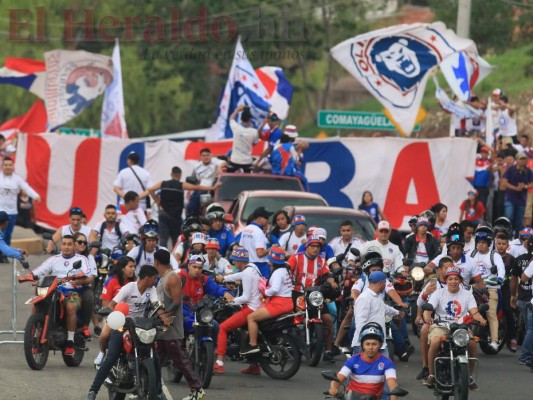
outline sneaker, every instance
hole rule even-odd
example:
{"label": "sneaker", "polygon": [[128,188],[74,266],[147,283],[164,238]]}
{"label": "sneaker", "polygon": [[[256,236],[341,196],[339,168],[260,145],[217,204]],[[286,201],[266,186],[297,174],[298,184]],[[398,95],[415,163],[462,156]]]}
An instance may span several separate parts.
{"label": "sneaker", "polygon": [[223,374],[224,372],[224,365],[219,365],[219,364],[215,362],[214,367],[214,373],[217,374]]}
{"label": "sneaker", "polygon": [[97,393],[93,391],[89,391],[86,397],[86,400],[96,400]]}
{"label": "sneaker", "polygon": [[101,353],[101,351],[97,356],[94,361],[94,365],[97,366],[99,366],[102,362],[105,356],[105,353]]}
{"label": "sneaker", "polygon": [[84,325],[82,328],[82,329],[81,333],[85,340],[90,340],[91,338],[91,334],[87,325]]}
{"label": "sneaker", "polygon": [[250,364],[249,366],[240,370],[240,371],[242,374],[255,375],[260,375],[261,373],[261,369],[258,365]]}
{"label": "sneaker", "polygon": [[241,356],[242,355],[249,355],[254,354],[260,352],[259,346],[257,345],[253,346],[249,344],[248,345],[248,346],[239,352]]}
{"label": "sneaker", "polygon": [[183,398],[183,400],[198,400],[203,399],[206,395],[205,391],[201,388],[199,389],[192,389],[189,395]]}
{"label": "sneaker", "polygon": [[498,352],[498,343],[494,341],[491,341],[489,345],[491,349],[497,352]]}
{"label": "sneaker", "polygon": [[334,357],[332,351],[328,350],[324,352],[323,358],[323,362],[332,363],[334,363]]}
{"label": "sneaker", "polygon": [[74,342],[70,340],[67,340],[66,345],[64,351],[64,355],[67,356],[74,356],[75,353]]}
{"label": "sneaker", "polygon": [[470,377],[470,382],[469,387],[471,391],[478,391],[479,389],[478,385],[477,385],[472,377]]}
{"label": "sneaker", "polygon": [[404,353],[399,357],[400,361],[402,361],[407,362],[410,356],[414,353],[415,349],[413,345],[409,345]]}
{"label": "sneaker", "polygon": [[420,373],[416,376],[416,380],[424,380],[428,377],[429,373],[429,369],[427,367],[423,367]]}
{"label": "sneaker", "polygon": [[341,350],[338,346],[334,345],[333,346],[331,352],[334,358],[336,356],[341,355]]}
{"label": "sneaker", "polygon": [[432,375],[428,375],[426,379],[424,380],[423,385],[427,386],[429,388],[433,388],[434,386],[435,381],[435,377]]}
{"label": "sneaker", "polygon": [[343,354],[352,356],[351,355],[352,351],[351,348],[345,347],[341,347],[339,348],[342,353]]}
{"label": "sneaker", "polygon": [[518,345],[516,339],[512,339],[510,342],[509,348],[511,352],[515,353],[518,349]]}

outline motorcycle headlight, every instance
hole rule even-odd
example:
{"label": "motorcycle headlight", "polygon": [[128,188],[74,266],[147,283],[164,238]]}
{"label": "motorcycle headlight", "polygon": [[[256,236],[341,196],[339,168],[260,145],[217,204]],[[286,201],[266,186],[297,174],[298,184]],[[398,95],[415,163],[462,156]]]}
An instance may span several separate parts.
{"label": "motorcycle headlight", "polygon": [[453,333],[452,338],[455,345],[459,347],[466,347],[468,343],[469,339],[469,335],[467,331],[464,329],[458,329]]}
{"label": "motorcycle headlight", "polygon": [[323,304],[324,298],[324,297],[321,292],[317,291],[314,291],[309,294],[309,301],[313,306],[318,307]]}
{"label": "motorcycle headlight", "polygon": [[411,272],[411,277],[416,281],[420,281],[424,279],[425,275],[425,274],[424,270],[420,267],[414,267]]}
{"label": "motorcycle headlight", "polygon": [[49,287],[37,287],[37,296],[46,296],[47,292],[48,294]]}
{"label": "motorcycle headlight", "polygon": [[137,335],[142,343],[146,344],[150,344],[154,342],[157,333],[155,328],[149,329],[151,330],[146,330],[136,327],[135,330],[136,335]]}
{"label": "motorcycle headlight", "polygon": [[210,323],[213,319],[214,318],[214,314],[212,310],[210,309],[204,309],[199,312],[200,320],[204,323]]}

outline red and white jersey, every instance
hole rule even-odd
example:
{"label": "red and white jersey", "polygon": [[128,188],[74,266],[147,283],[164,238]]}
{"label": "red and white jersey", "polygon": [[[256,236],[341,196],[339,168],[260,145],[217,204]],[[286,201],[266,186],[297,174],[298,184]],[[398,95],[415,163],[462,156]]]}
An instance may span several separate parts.
{"label": "red and white jersey", "polygon": [[305,252],[299,252],[291,256],[288,261],[287,261],[291,268],[291,273],[296,283],[294,290],[297,291],[301,291],[306,288],[314,285],[317,278],[325,274],[329,274],[330,272],[324,259],[318,256],[314,259],[308,258]]}

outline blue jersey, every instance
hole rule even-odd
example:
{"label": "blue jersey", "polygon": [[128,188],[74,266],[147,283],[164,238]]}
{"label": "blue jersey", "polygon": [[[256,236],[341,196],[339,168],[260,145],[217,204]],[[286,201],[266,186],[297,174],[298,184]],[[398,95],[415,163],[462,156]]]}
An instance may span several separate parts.
{"label": "blue jersey", "polygon": [[221,230],[215,231],[211,229],[208,234],[209,237],[218,239],[220,247],[219,253],[223,256],[225,255],[227,251],[231,244],[235,242],[235,238],[233,233],[230,229],[225,226],[223,226]]}
{"label": "blue jersey", "polygon": [[368,212],[373,219],[374,219],[376,223],[379,223],[380,219],[378,207],[377,203],[374,202],[367,206],[359,206],[359,209]]}
{"label": "blue jersey", "polygon": [[291,153],[292,145],[291,143],[283,143],[273,150],[270,156],[270,161],[272,168],[272,173],[278,175],[291,176],[295,176],[295,161]]}
{"label": "blue jersey", "polygon": [[393,362],[388,358],[380,354],[374,361],[367,361],[361,352],[348,359],[339,373],[350,380],[346,391],[353,391],[362,394],[369,394],[380,397],[383,392],[384,386],[386,379],[396,379],[396,371]]}

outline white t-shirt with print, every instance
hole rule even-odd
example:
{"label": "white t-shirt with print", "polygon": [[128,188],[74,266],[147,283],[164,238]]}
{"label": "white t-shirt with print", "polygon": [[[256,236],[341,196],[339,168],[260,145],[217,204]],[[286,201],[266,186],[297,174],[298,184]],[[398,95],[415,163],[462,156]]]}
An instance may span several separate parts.
{"label": "white t-shirt with print", "polygon": [[211,186],[213,185],[217,175],[217,169],[224,161],[217,158],[212,158],[211,162],[207,165],[200,161],[195,164],[193,168],[193,176],[201,182],[198,184],[205,186]]}
{"label": "white t-shirt with print", "polygon": [[[61,237],[68,235],[69,235],[73,236],[76,232],[73,231],[70,225],[65,225],[61,227]],[[91,231],[90,227],[86,225],[81,225],[81,229],[77,232],[84,234],[82,235],[85,235],[86,239],[89,240]]]}
{"label": "white t-shirt with print", "polygon": [[447,288],[437,289],[430,297],[429,303],[433,305],[435,311],[440,317],[442,319],[450,321],[457,320],[467,314],[470,309],[477,308],[477,304],[474,297],[471,292],[462,288],[461,287],[457,293],[450,293]]}
{"label": "white t-shirt with print", "polygon": [[248,251],[249,255],[249,259],[250,263],[259,262],[267,262],[267,257],[258,257],[256,249],[267,249],[269,243],[267,238],[263,230],[256,224],[253,223],[246,226],[243,230],[239,245],[243,247]]}
{"label": "white t-shirt with print", "polygon": [[[476,265],[473,260],[470,256],[463,255],[458,261],[454,261],[454,266],[459,268],[461,271],[461,275],[463,278],[463,282],[465,285],[469,285],[469,283],[473,278],[477,276],[481,276],[481,271]],[[438,266],[439,262],[445,256],[441,254],[430,262]]]}
{"label": "white t-shirt with print", "polygon": [[[491,252],[490,251],[485,254],[478,252],[472,258],[476,266],[479,270],[483,279],[496,278],[497,274],[497,278],[501,278],[502,283],[505,278],[505,267],[503,261],[501,257],[497,252],[493,254],[494,263],[497,267],[497,273],[492,275],[491,268],[492,268],[491,255],[490,257]],[[488,288],[497,289],[499,288],[499,286],[491,285],[486,285]]]}
{"label": "white t-shirt with print", "polygon": [[299,247],[307,241],[307,237],[305,233],[299,238],[294,231],[290,232],[290,231],[285,233],[280,237],[279,242],[279,246],[289,255],[296,253]]}
{"label": "white t-shirt with print", "polygon": [[[368,277],[365,277],[365,279],[361,278],[356,281],[353,285],[351,289],[351,291],[358,290],[359,294],[363,292],[363,290],[369,287]],[[391,281],[387,279],[386,282],[385,290],[383,292],[379,293],[379,295],[383,300],[385,299],[385,295],[389,293],[392,290],[394,290],[394,285]]]}
{"label": "white t-shirt with print", "polygon": [[158,301],[157,291],[155,287],[151,287],[141,294],[138,288],[138,282],[130,282],[122,287],[118,293],[112,300],[117,303],[124,302],[128,304],[129,308],[129,316],[133,318],[138,317],[144,317],[145,310],[150,307],[152,303]]}

